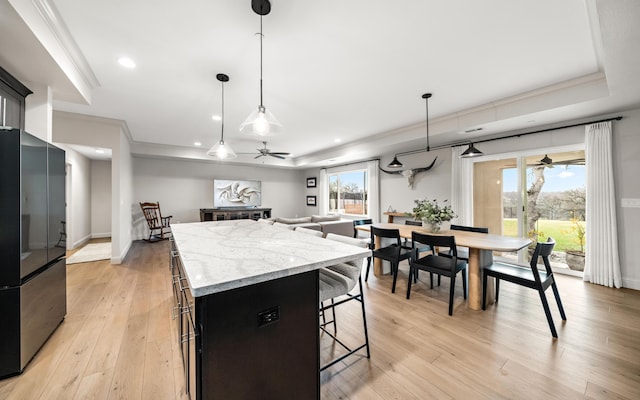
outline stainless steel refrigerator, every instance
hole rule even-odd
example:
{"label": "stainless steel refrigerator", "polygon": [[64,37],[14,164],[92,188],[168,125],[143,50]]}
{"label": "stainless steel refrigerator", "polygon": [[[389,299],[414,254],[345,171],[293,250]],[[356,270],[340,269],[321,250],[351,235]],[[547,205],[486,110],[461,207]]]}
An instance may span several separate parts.
{"label": "stainless steel refrigerator", "polygon": [[0,252],[1,256],[0,267],[0,378],[19,374],[56,329],[63,320],[66,313],[66,278],[65,245],[59,241],[65,219],[65,155],[64,151],[28,133],[16,129],[0,130]]}

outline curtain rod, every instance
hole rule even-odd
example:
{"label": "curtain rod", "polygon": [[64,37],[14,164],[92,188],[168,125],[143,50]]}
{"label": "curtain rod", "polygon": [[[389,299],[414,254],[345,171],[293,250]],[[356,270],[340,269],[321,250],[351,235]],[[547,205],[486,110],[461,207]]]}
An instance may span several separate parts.
{"label": "curtain rod", "polygon": [[[506,136],[486,139],[476,141],[470,140],[461,141],[439,146],[432,146],[431,149],[434,150],[445,148],[450,148],[467,145],[471,143],[475,144],[517,137],[546,132],[556,130],[569,128],[603,122],[606,122],[614,120],[621,120],[623,116],[614,117],[598,120],[590,121],[567,125],[549,128],[528,132],[519,133]],[[426,147],[425,149],[413,150],[394,154],[398,156],[415,154],[427,151]]]}
{"label": "curtain rod", "polygon": [[[587,125],[615,120],[620,120],[624,117],[620,116],[605,119],[573,124],[550,128],[528,132],[521,133],[517,134],[513,134],[508,136],[492,138],[482,140],[474,141],[470,141],[473,143],[481,143],[510,138],[524,136],[532,134],[541,133],[555,130]],[[465,145],[470,142],[460,144],[449,146],[454,147]]]}

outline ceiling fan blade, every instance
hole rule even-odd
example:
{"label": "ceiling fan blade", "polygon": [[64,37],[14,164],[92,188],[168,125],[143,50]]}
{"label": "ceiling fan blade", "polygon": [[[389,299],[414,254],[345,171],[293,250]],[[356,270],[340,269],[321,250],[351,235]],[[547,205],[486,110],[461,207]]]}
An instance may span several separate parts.
{"label": "ceiling fan blade", "polygon": [[256,159],[264,156],[264,154],[260,154],[256,156],[253,158]]}
{"label": "ceiling fan blade", "polygon": [[291,154],[287,152],[286,152],[270,152],[270,154],[281,155],[286,156]]}
{"label": "ceiling fan blade", "polygon": [[269,156],[271,156],[275,158],[281,159],[285,159],[285,157],[278,155],[274,153],[269,153]]}

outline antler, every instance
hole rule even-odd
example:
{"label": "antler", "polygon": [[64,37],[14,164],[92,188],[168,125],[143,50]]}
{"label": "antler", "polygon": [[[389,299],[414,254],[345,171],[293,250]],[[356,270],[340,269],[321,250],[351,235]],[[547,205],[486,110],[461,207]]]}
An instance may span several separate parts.
{"label": "antler", "polygon": [[400,171],[389,171],[379,168],[382,171],[388,174],[401,174],[407,177],[409,186],[411,188],[413,188],[414,178],[418,173],[428,171],[434,166],[437,159],[437,155],[429,166],[425,167],[406,170]]}

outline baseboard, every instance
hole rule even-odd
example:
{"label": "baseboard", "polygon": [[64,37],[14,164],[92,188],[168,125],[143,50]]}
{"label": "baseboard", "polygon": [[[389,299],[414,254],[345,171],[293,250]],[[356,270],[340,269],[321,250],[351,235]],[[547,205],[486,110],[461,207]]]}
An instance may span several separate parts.
{"label": "baseboard", "polygon": [[111,232],[107,232],[109,233],[92,233],[91,236],[92,239],[101,238],[111,238]]}
{"label": "baseboard", "polygon": [[640,290],[640,280],[636,279],[632,279],[624,278],[622,280],[622,287],[636,290]]}
{"label": "baseboard", "polygon": [[114,258],[113,256],[111,259],[111,264],[121,264],[122,262],[125,258],[131,246],[132,242],[130,240],[127,245],[123,250],[119,256]]}
{"label": "baseboard", "polygon": [[73,242],[71,249],[74,249],[85,244],[86,243],[91,239],[91,235],[90,234],[83,237],[77,241]]}

